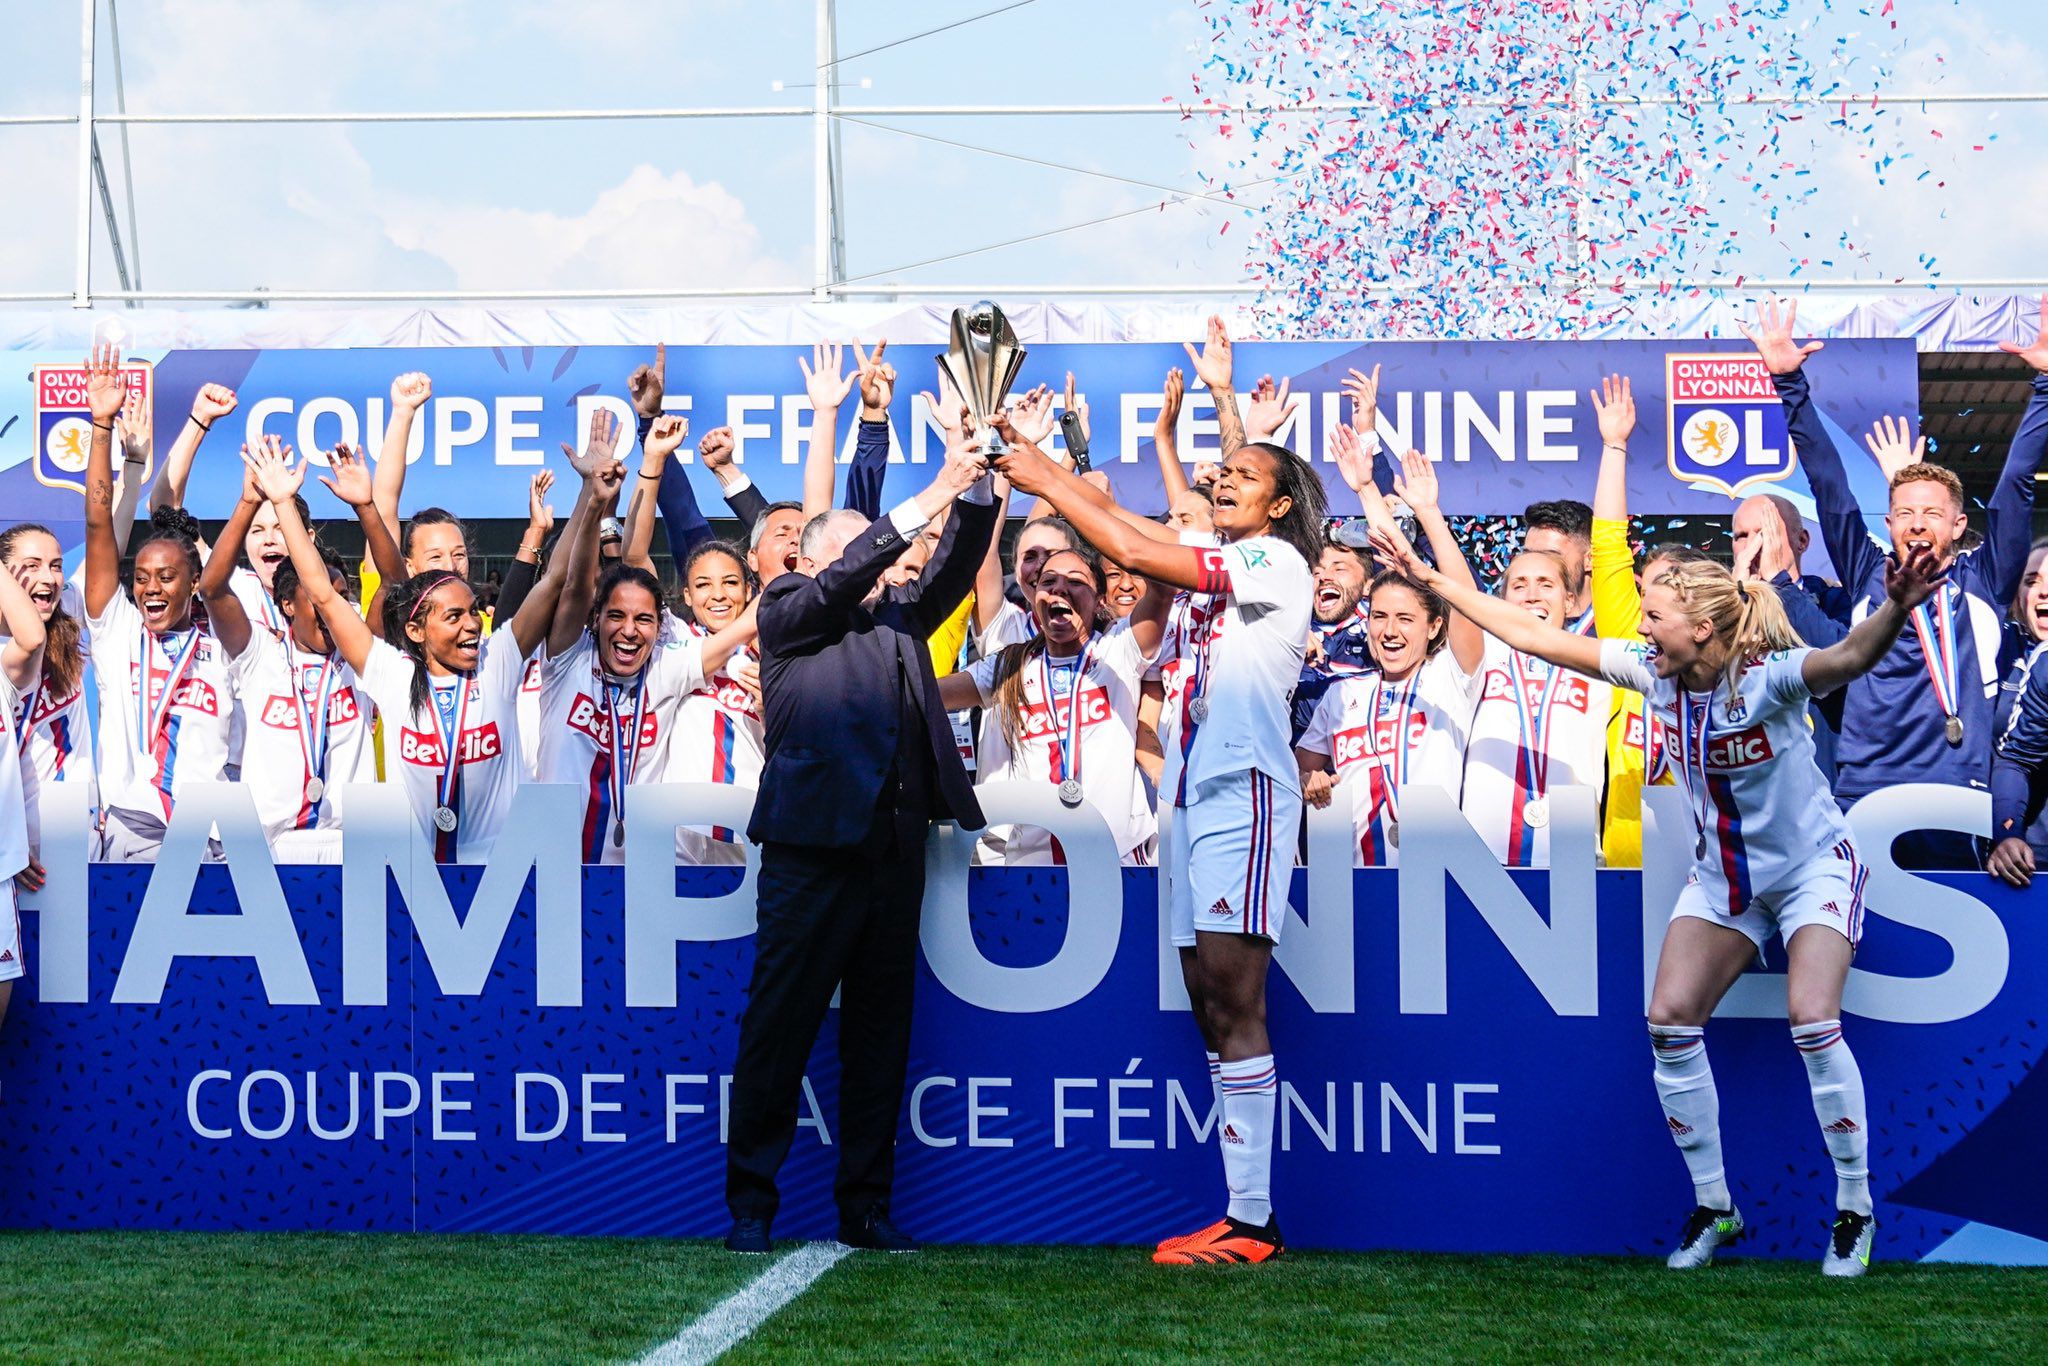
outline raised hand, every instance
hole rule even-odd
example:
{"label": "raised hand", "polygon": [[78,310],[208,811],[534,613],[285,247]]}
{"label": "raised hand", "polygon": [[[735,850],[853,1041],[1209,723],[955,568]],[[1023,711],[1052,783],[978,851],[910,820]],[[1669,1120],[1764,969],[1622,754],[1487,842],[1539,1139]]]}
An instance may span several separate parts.
{"label": "raised hand", "polygon": [[562,451],[573,468],[586,479],[590,479],[601,465],[611,463],[618,438],[619,424],[614,414],[607,408],[600,407],[593,410],[583,452],[579,455],[568,443],[560,443]]}
{"label": "raised hand", "polygon": [[209,382],[202,385],[195,395],[190,415],[204,426],[210,427],[215,421],[232,413],[236,408],[238,401],[235,391],[221,384]]}
{"label": "raised hand", "polygon": [[1802,346],[1794,341],[1793,330],[1796,321],[1797,299],[1787,302],[1782,309],[1775,301],[1766,300],[1758,305],[1758,325],[1754,329],[1738,320],[1735,326],[1755,348],[1769,371],[1776,376],[1799,370],[1808,356],[1824,348],[1824,343],[1818,340],[1810,340]]}
{"label": "raised hand", "polygon": [[1190,473],[1189,480],[1192,487],[1213,485],[1220,476],[1222,467],[1217,461],[1196,461]]}
{"label": "raised hand", "polygon": [[698,448],[699,461],[715,474],[732,466],[735,447],[735,436],[730,426],[721,426],[710,431],[701,439]]}
{"label": "raised hand", "polygon": [[643,454],[649,464],[665,463],[680,448],[688,433],[688,420],[680,415],[664,415],[654,420],[643,442]]}
{"label": "raised hand", "polygon": [[1915,441],[1911,438],[1910,427],[1905,418],[1881,417],[1864,440],[1888,484],[1907,465],[1922,461],[1925,456],[1927,438],[1923,435]]}
{"label": "raised hand", "polygon": [[814,410],[837,409],[852,389],[854,373],[843,371],[844,348],[838,343],[814,344],[812,360],[808,362],[799,357],[799,364],[804,376],[806,391]]}
{"label": "raised hand", "polygon": [[529,532],[536,533],[533,538],[536,548],[545,541],[555,525],[555,514],[548,495],[555,481],[555,475],[551,470],[543,469],[533,475],[530,482],[529,499]]}
{"label": "raised hand", "polygon": [[2043,295],[2040,308],[2040,322],[2037,336],[2030,344],[1999,342],[1999,349],[2006,353],[2018,356],[2039,372],[2048,373],[2048,295]]}
{"label": "raised hand", "polygon": [[[959,415],[957,427],[951,430],[961,433],[958,439],[949,439],[943,464],[935,481],[944,485],[956,496],[970,488],[989,471],[988,461],[979,448],[968,412],[963,405]],[[1008,425],[1000,416],[996,423],[999,429]]]}
{"label": "raised hand", "polygon": [[[1416,514],[1439,511],[1439,483],[1433,463],[1421,452],[1411,449],[1402,456],[1393,481],[1394,493]],[[1368,461],[1368,480],[1370,466]]]}
{"label": "raised hand", "polygon": [[149,405],[143,402],[139,393],[133,393],[124,407],[117,426],[125,461],[139,464],[147,462],[152,450],[153,418]]}
{"label": "raised hand", "polygon": [[627,382],[628,394],[636,414],[641,418],[648,419],[660,416],[665,389],[665,343],[658,343],[653,365],[642,364],[630,374]]}
{"label": "raised hand", "polygon": [[1269,441],[1278,431],[1286,416],[1291,379],[1284,376],[1277,386],[1270,375],[1263,375],[1254,388],[1245,415],[1246,439],[1252,441]]}
{"label": "raised hand", "polygon": [[431,378],[423,372],[409,372],[397,376],[392,382],[390,394],[394,410],[403,409],[409,412],[415,412],[431,398]]}
{"label": "raised hand", "polygon": [[746,657],[736,657],[728,663],[726,671],[731,678],[745,688],[750,695],[757,710],[762,706],[761,682],[758,664]]}
{"label": "raised hand", "polygon": [[1041,495],[1053,484],[1058,466],[1014,425],[1009,414],[998,414],[990,424],[1006,443],[1007,451],[1000,464],[999,471],[1017,491],[1033,495]]}
{"label": "raised hand", "polygon": [[871,421],[883,420],[892,401],[896,374],[895,367],[882,359],[887,343],[886,338],[878,340],[872,352],[864,354],[860,343],[856,338],[853,348],[862,406],[861,418]]}
{"label": "raised hand", "polygon": [[1373,455],[1379,442],[1375,435],[1368,444],[1354,427],[1339,423],[1330,430],[1328,439],[1330,453],[1341,477],[1349,488],[1362,495],[1366,489],[1373,487]]}
{"label": "raised hand", "polygon": [[1171,367],[1167,373],[1163,388],[1161,411],[1155,423],[1155,433],[1162,434],[1170,438],[1174,435],[1183,404],[1184,390],[1184,376],[1180,367]]}
{"label": "raised hand", "polygon": [[1604,376],[1599,388],[1589,391],[1603,445],[1625,447],[1636,425],[1637,416],[1629,377]]}
{"label": "raised hand", "polygon": [[1077,396],[1075,374],[1069,370],[1066,374],[1063,394],[1062,411],[1076,413],[1079,419],[1084,440],[1092,435],[1088,405],[1085,399]]}
{"label": "raised hand", "polygon": [[373,483],[370,465],[361,449],[339,442],[327,456],[331,474],[319,476],[319,481],[344,504],[354,508],[364,507],[373,501]]}
{"label": "raised hand", "polygon": [[127,402],[127,381],[122,369],[119,348],[109,342],[94,345],[87,363],[86,391],[89,410],[94,424],[109,425]]}
{"label": "raised hand", "polygon": [[1377,438],[1377,394],[1380,382],[1381,367],[1376,363],[1369,376],[1355,368],[1349,369],[1346,377],[1340,384],[1341,391],[1350,399],[1352,406],[1352,425],[1361,431],[1371,433]]}
{"label": "raised hand", "polygon": [[260,436],[253,445],[245,444],[242,448],[242,458],[252,473],[256,488],[264,498],[274,503],[288,502],[300,491],[305,474],[304,463],[293,460],[293,449],[274,435]]}
{"label": "raised hand", "polygon": [[1439,572],[1426,563],[1398,527],[1389,521],[1373,525],[1369,530],[1370,545],[1381,561],[1418,583],[1431,587],[1440,576]]}
{"label": "raised hand", "polygon": [[1886,595],[1904,610],[1909,611],[1931,596],[1945,577],[1946,571],[1940,567],[1934,552],[1927,548],[1923,548],[1904,559],[1886,562]]}
{"label": "raised hand", "polygon": [[1011,403],[1008,416],[1011,426],[1024,439],[1040,446],[1045,442],[1056,423],[1050,386],[1040,384]]}
{"label": "raised hand", "polygon": [[1198,379],[1211,390],[1231,388],[1233,363],[1232,343],[1221,315],[1212,315],[1207,322],[1207,333],[1203,349],[1198,353],[1192,343],[1183,344]]}

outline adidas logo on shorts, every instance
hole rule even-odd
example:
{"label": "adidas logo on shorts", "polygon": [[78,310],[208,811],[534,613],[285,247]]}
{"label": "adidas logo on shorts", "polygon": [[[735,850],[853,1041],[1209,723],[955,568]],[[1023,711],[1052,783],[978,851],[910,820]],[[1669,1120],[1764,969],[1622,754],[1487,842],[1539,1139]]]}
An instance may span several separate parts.
{"label": "adidas logo on shorts", "polygon": [[1820,910],[1838,919],[1843,915],[1836,901],[1830,900],[1821,905]]}
{"label": "adidas logo on shorts", "polygon": [[1219,898],[1219,900],[1210,907],[1208,913],[1214,916],[1228,916],[1233,913],[1226,898]]}

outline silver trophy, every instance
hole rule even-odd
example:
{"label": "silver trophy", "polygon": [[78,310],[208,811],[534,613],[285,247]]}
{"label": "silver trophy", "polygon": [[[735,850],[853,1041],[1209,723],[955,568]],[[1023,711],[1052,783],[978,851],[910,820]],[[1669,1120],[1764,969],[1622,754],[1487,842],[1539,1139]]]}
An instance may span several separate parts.
{"label": "silver trophy", "polygon": [[991,458],[1002,455],[1007,448],[990,423],[1002,410],[1011,386],[1027,354],[999,306],[985,300],[952,313],[949,347],[937,360],[942,374],[965,405],[977,426],[988,433],[985,451]]}

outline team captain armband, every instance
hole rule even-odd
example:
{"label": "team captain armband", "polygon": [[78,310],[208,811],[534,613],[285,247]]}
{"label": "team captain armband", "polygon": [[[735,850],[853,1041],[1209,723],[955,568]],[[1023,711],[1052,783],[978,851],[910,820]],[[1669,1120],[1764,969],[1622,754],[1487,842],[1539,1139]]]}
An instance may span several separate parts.
{"label": "team captain armband", "polygon": [[1194,591],[1207,594],[1226,594],[1230,587],[1230,577],[1223,553],[1220,549],[1201,549],[1197,551],[1198,557],[1197,582]]}

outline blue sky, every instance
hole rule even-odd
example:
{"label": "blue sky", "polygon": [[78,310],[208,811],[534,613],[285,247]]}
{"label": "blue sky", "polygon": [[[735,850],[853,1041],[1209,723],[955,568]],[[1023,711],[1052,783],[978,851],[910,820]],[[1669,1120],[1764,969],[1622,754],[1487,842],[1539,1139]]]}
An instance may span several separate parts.
{"label": "blue sky", "polygon": [[[146,283],[153,288],[551,288],[808,283],[811,257],[810,125],[790,121],[239,128],[141,127],[131,131]],[[803,0],[670,3],[432,0],[120,0],[121,30],[131,112],[798,104],[809,99],[813,7]],[[1230,152],[1179,119],[1125,118],[897,120],[916,131],[1093,171],[1088,177],[850,125],[845,129],[848,273],[893,275],[908,264],[1159,202],[1160,193],[1110,176],[1194,189]],[[1933,248],[1950,277],[2040,275],[2048,225],[2048,105],[1909,112],[1903,141],[1936,164],[1947,190],[1905,179],[1880,187],[1853,146],[1815,126],[1807,147],[1822,193],[1799,224],[1825,246],[1853,223],[1870,245],[1872,271],[1918,274],[1917,253]],[[844,64],[847,103],[1153,102],[1187,93],[1209,36],[1195,0],[1034,0],[1030,5]],[[1229,211],[1187,203],[907,273],[929,283],[1197,283],[1238,277],[1249,232],[1218,233]],[[2038,0],[1898,0],[1894,16],[1916,37],[1896,85],[1957,91],[2048,87]],[[14,209],[0,225],[0,291],[69,288],[75,142],[69,128],[0,128],[0,166]],[[0,113],[63,112],[76,106],[78,6],[3,0],[9,41],[0,55]],[[840,51],[854,51],[996,7],[1002,0],[932,0],[915,6],[840,0]],[[1866,59],[1889,35],[1851,12],[1830,20]],[[113,108],[102,18],[102,111]],[[110,288],[114,272],[102,246],[96,280]],[[118,137],[102,133],[118,184]]]}

